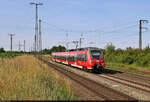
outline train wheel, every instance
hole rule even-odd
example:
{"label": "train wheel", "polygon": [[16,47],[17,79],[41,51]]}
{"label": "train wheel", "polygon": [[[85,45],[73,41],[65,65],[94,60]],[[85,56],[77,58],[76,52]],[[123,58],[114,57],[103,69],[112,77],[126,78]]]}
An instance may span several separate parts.
{"label": "train wheel", "polygon": [[103,68],[101,68],[100,71],[100,73],[103,73]]}
{"label": "train wheel", "polygon": [[87,71],[87,67],[85,67],[81,68],[85,71]]}

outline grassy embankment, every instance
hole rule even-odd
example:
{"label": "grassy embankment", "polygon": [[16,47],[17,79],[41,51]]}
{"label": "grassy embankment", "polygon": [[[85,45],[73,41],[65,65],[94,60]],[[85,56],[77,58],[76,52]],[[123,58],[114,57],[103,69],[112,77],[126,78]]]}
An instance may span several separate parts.
{"label": "grassy embankment", "polygon": [[[147,75],[147,76],[150,76],[150,73],[149,73],[150,72],[147,67],[138,67],[134,65],[126,65],[126,64],[121,64],[121,63],[106,63],[106,68],[113,69],[113,70],[124,71],[124,72],[130,72],[130,73],[140,74],[140,75]],[[147,73],[148,72],[148,73]]]}
{"label": "grassy embankment", "polygon": [[8,59],[9,58],[0,59],[0,100],[75,100],[77,99],[71,91],[69,82],[67,80],[63,80],[55,73],[45,64],[42,64],[42,68],[40,62],[32,56],[26,55],[23,56],[19,56],[14,58]]}
{"label": "grassy embankment", "polygon": [[112,69],[124,71],[129,72],[140,74],[144,74],[145,76],[145,74],[150,75],[150,48],[148,47],[142,50],[130,48],[125,49],[127,50],[118,49],[114,49],[116,48],[112,45],[110,45],[106,48],[105,53],[105,59],[107,67],[110,67]]}

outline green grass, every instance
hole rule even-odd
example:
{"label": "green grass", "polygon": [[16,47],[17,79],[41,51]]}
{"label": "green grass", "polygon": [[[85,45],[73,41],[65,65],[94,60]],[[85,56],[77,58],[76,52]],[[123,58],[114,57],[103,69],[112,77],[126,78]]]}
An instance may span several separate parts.
{"label": "green grass", "polygon": [[140,68],[143,69],[141,68],[148,70],[149,69],[150,70],[149,68],[141,67],[137,67],[137,66],[133,64],[134,65],[127,65],[119,63],[106,63],[106,69],[108,67],[110,69],[121,71],[133,73],[137,74],[150,76],[150,74],[145,73],[141,72],[140,72],[136,69]]}
{"label": "green grass", "polygon": [[21,53],[11,52],[2,52],[4,53],[0,53],[0,58],[8,58],[9,57],[10,58],[22,55]]}

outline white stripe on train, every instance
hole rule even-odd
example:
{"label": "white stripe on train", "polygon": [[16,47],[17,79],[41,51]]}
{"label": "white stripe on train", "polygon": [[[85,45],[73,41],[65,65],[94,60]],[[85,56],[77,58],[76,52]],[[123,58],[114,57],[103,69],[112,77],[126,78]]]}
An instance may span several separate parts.
{"label": "white stripe on train", "polygon": [[[71,66],[77,67],[82,69],[84,67],[77,65],[76,66],[76,62],[75,64],[71,64]],[[61,63],[68,64],[67,62],[63,62]],[[56,60],[57,62],[61,62],[62,61]],[[92,69],[93,68],[87,67],[88,69]]]}

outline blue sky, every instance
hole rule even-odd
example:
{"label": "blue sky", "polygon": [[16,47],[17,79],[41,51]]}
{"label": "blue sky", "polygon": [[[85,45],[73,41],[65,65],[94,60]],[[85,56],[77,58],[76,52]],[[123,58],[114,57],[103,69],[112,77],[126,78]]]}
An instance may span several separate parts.
{"label": "blue sky", "polygon": [[[41,18],[43,22],[42,24],[42,28],[43,48],[50,48],[55,45],[60,45],[58,44],[65,45],[58,42],[64,42],[68,41],[79,40],[81,34],[82,32],[84,37],[82,47],[93,46],[103,48],[107,45],[106,44],[111,42],[118,48],[125,48],[129,46],[136,48],[138,47],[138,19],[145,19],[150,21],[150,0],[1,0],[0,7],[0,36],[1,34],[0,41],[0,47],[4,47],[6,50],[10,50],[10,39],[7,33],[14,33],[16,34],[13,39],[13,50],[18,50],[18,44],[19,40],[23,45],[23,40],[26,40],[26,47],[28,51],[33,44],[34,31],[35,19],[35,7],[29,4],[31,2],[41,2],[45,5],[39,7],[39,18]],[[143,26],[148,28],[149,30],[144,30],[142,38],[143,40],[143,47],[148,46],[146,45],[150,44],[150,24],[143,24]],[[69,44],[69,48],[75,48],[74,44]],[[68,30],[68,37],[66,37],[66,32],[60,29]],[[93,44],[89,43],[93,41]]]}

